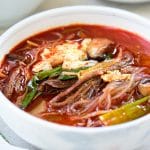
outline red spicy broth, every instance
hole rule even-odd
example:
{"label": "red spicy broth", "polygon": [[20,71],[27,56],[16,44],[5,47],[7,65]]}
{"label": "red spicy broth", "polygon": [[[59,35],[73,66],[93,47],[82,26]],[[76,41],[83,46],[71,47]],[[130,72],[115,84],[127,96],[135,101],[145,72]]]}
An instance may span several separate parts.
{"label": "red spicy broth", "polygon": [[[133,103],[137,100],[150,96],[150,43],[136,34],[120,29],[105,26],[95,25],[68,25],[70,26],[60,27],[48,30],[28,38],[17,45],[5,56],[0,68],[0,88],[6,97],[16,105],[27,112],[48,121],[66,125],[88,127],[97,127],[123,123],[121,122],[109,124],[104,115],[125,105],[128,103]],[[149,100],[139,104],[140,107],[145,109],[136,110],[142,112],[138,117],[124,121],[124,122],[136,119],[150,112],[150,107]],[[45,70],[50,75],[42,76],[38,74]],[[101,69],[99,68],[95,69],[94,67],[102,63]],[[50,70],[56,69],[56,74],[52,74]],[[130,83],[130,86],[127,90],[126,88]],[[147,89],[145,90],[145,84]]]}

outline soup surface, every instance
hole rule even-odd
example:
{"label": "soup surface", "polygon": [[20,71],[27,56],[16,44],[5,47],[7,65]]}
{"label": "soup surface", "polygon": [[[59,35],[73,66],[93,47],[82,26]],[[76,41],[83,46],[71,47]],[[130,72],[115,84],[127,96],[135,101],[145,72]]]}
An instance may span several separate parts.
{"label": "soup surface", "polygon": [[12,49],[5,57],[1,63],[0,70],[0,88],[6,97],[21,109],[33,115],[45,120],[61,124],[82,127],[97,127],[114,125],[133,120],[150,113],[150,43],[137,35],[123,30],[104,26],[92,25],[70,25],[70,26],[55,28],[35,35],[25,40]]}

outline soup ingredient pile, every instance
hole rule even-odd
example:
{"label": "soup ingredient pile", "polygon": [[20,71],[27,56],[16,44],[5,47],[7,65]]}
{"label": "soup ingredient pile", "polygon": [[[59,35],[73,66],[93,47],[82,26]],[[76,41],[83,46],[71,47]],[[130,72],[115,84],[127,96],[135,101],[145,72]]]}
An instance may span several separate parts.
{"label": "soup ingredient pile", "polygon": [[[24,41],[14,48],[10,53],[6,55],[1,65],[0,72],[0,88],[4,95],[19,107],[33,115],[52,122],[79,127],[98,127],[118,124],[136,119],[150,113],[150,63],[147,61],[150,57],[146,53],[147,47],[150,47],[150,43],[131,33],[121,30],[103,26],[85,25],[72,25],[74,26],[63,27],[44,32],[34,36]],[[140,40],[144,42],[139,43]]]}

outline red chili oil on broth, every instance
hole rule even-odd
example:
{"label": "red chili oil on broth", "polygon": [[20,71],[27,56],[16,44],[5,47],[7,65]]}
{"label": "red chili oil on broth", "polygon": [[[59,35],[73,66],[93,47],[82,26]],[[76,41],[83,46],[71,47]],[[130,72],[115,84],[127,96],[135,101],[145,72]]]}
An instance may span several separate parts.
{"label": "red chili oil on broth", "polygon": [[[23,109],[31,114],[48,121],[66,125],[86,127],[98,127],[108,125],[112,125],[121,123],[136,119],[150,112],[150,102],[149,98],[150,94],[150,43],[139,36],[133,33],[123,30],[105,26],[93,25],[71,25],[69,26],[61,27],[45,31],[31,37],[18,44],[5,57],[1,65],[0,72],[0,88],[6,97],[11,100],[14,104]],[[122,116],[121,111],[123,111],[129,116],[133,116],[132,107],[134,107],[134,113],[139,114],[119,121],[119,117]],[[133,106],[128,106],[128,103],[135,105]],[[111,121],[112,118],[116,121]]]}

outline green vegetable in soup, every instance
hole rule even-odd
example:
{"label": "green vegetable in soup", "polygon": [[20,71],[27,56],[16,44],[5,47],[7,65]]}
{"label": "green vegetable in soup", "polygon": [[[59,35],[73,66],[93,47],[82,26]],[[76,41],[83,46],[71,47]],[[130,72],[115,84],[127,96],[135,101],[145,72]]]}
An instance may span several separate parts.
{"label": "green vegetable in soup", "polygon": [[63,80],[68,80],[78,78],[78,74],[80,71],[88,69],[90,67],[82,67],[82,68],[67,70],[63,70],[63,71],[59,77],[58,79]]}
{"label": "green vegetable in soup", "polygon": [[38,82],[39,82],[48,77],[55,77],[59,75],[60,75],[61,71],[62,73],[62,68],[60,67],[56,67],[56,68],[49,70],[42,71],[36,74],[29,83],[27,87],[27,93],[24,98],[22,102],[22,106],[21,106],[23,109],[27,107],[32,101],[37,94],[37,92]]}
{"label": "green vegetable in soup", "polygon": [[104,125],[113,125],[118,124],[129,121],[136,119],[144,115],[149,113],[150,111],[150,106],[141,105],[142,103],[147,102],[150,98],[150,96],[148,96],[143,98],[142,98],[132,103],[131,103],[124,105],[121,107],[117,109],[111,111],[99,117],[101,121],[102,121]]}
{"label": "green vegetable in soup", "polygon": [[38,80],[42,80],[48,77],[55,77],[59,75],[60,75],[60,74],[62,71],[62,67],[56,67],[56,68],[49,70],[45,70],[40,72],[36,75],[38,79]]}
{"label": "green vegetable in soup", "polygon": [[35,96],[37,92],[37,89],[35,87],[33,90],[26,95],[22,102],[22,108],[26,108],[28,106]]}
{"label": "green vegetable in soup", "polygon": [[60,75],[58,79],[63,80],[68,80],[77,78],[77,76],[73,75]]}
{"label": "green vegetable in soup", "polygon": [[24,98],[22,102],[22,108],[26,108],[28,105],[32,100],[35,96],[37,92],[37,78],[35,75],[29,83],[28,82],[27,93]]}

